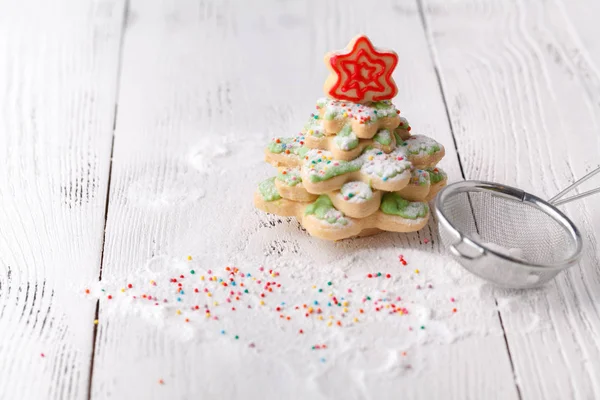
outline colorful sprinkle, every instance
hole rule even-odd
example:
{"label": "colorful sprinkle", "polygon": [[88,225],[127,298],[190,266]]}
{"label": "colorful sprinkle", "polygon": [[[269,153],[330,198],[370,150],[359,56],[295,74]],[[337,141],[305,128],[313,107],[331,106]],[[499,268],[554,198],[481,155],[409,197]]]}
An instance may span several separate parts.
{"label": "colorful sprinkle", "polygon": [[[177,304],[180,308],[173,313],[172,309],[166,308],[174,323],[192,323],[194,312],[207,317],[203,324],[219,324],[218,320],[224,320],[224,326],[228,326],[227,317],[233,312],[242,313],[258,301],[261,306],[266,305],[265,301],[268,296],[274,304],[264,308],[255,308],[257,313],[264,311],[274,316],[282,327],[291,320],[294,312],[301,311],[295,316],[310,320],[310,330],[296,328],[297,334],[304,335],[308,339],[320,329],[334,326],[338,329],[361,329],[356,324],[362,322],[366,327],[373,321],[379,321],[383,318],[398,318],[409,314],[410,310],[402,305],[410,307],[414,302],[398,303],[403,299],[393,291],[401,289],[383,285],[379,288],[375,285],[358,285],[353,289],[347,287],[352,281],[340,282],[336,278],[336,288],[333,288],[333,280],[325,280],[327,292],[315,285],[306,285],[314,290],[304,292],[305,298],[292,301],[280,296],[286,294],[285,282],[278,279],[280,273],[274,270],[268,270],[261,266],[259,270],[262,275],[241,272],[236,267],[228,266],[217,270],[208,270],[209,279],[204,280],[205,276],[200,276],[200,280],[186,279],[185,275],[178,273],[166,278],[167,285],[158,285],[155,280],[146,281],[146,288],[136,282],[113,288],[107,287],[103,299],[124,296],[131,300],[158,307],[164,303]],[[378,278],[392,279],[392,274],[385,271],[366,273],[367,279]],[[215,331],[224,336],[227,332],[218,325],[212,325]],[[203,293],[208,297],[213,297],[212,302],[202,302],[199,293]],[[156,292],[155,286],[168,286],[167,293]],[[140,286],[141,293],[132,293],[133,285]],[[398,260],[406,266],[406,261],[403,255],[399,255]],[[326,345],[318,344],[312,349],[325,349]],[[238,332],[233,338],[237,341],[243,332]],[[190,275],[196,275],[195,269],[188,269]],[[398,270],[394,277],[402,278]],[[248,347],[255,348],[255,343],[249,343]],[[288,328],[284,328],[284,332],[294,332]],[[86,294],[91,293],[90,289],[84,289]],[[183,316],[175,319],[173,314]],[[428,288],[433,288],[433,284],[427,284]],[[416,274],[421,272],[417,269],[413,269]],[[343,279],[348,279],[348,275],[343,275]],[[94,324],[98,324],[98,320],[94,320]],[[451,310],[456,313],[456,307]],[[425,326],[419,328],[424,331]]]}

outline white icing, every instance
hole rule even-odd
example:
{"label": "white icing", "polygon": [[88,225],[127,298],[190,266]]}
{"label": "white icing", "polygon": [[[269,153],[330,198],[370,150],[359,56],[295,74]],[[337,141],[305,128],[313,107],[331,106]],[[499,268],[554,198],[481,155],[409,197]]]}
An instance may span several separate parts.
{"label": "white icing", "polygon": [[424,170],[418,169],[413,169],[411,179],[411,184],[419,185],[423,185],[429,182],[430,182],[430,176],[428,172]]}
{"label": "white icing", "polygon": [[325,134],[325,130],[323,128],[322,123],[322,119],[317,119],[313,117],[315,116],[311,116],[305,125],[303,130],[302,133],[305,134],[317,137],[321,137]]}
{"label": "white icing", "polygon": [[[345,217],[343,213],[334,208],[332,208],[326,212],[322,221],[325,222],[330,225],[345,226],[347,226],[350,221]],[[334,223],[327,222],[332,219],[336,220],[335,221]]]}
{"label": "white icing", "polygon": [[406,208],[402,209],[402,213],[407,217],[405,218],[415,219],[421,214],[423,213],[425,208],[427,207],[426,203],[422,202],[410,202],[410,203]]}
{"label": "white icing", "polygon": [[385,181],[396,178],[400,179],[404,178],[403,173],[411,168],[412,164],[406,159],[406,151],[402,148],[398,148],[387,154],[380,150],[376,149],[365,150],[362,155],[355,159],[350,161],[344,161],[334,160],[331,152],[327,151],[314,149],[309,151],[306,155],[302,168],[303,173],[320,178],[327,175],[330,169],[342,166],[348,166],[349,168],[358,169],[363,173],[370,176],[379,178]]}
{"label": "white icing", "polygon": [[388,180],[400,175],[411,168],[412,164],[406,159],[403,149],[399,148],[387,154],[379,150],[373,149],[367,151],[361,156],[364,160],[364,163],[360,170],[367,175],[376,176],[384,180]]}
{"label": "white icing", "polygon": [[340,191],[340,196],[346,201],[350,203],[362,203],[372,198],[373,194],[372,190],[368,184],[360,181],[356,181],[354,182],[349,182],[343,185]]}
{"label": "white icing", "polygon": [[436,150],[433,149],[440,149],[441,145],[433,139],[423,135],[413,135],[404,142],[406,145],[401,147],[406,147],[407,151],[411,154],[420,155],[429,154],[433,154]]}
{"label": "white icing", "polygon": [[390,145],[391,143],[391,133],[387,129],[383,129],[378,131],[374,138],[375,141],[384,145]]}
{"label": "white icing", "polygon": [[330,120],[334,119],[339,120],[344,118],[348,118],[359,121],[364,120],[365,122],[374,121],[378,119],[397,115],[398,111],[394,105],[389,101],[384,101],[368,104],[361,104],[323,98],[317,101],[317,107],[324,109],[323,118]]}
{"label": "white icing", "polygon": [[282,182],[289,186],[295,186],[303,181],[302,180],[300,174],[300,168],[285,168],[277,174],[277,180]]}
{"label": "white icing", "polygon": [[348,168],[359,169],[363,163],[363,159],[360,157],[350,161],[342,161],[334,160],[331,152],[323,150],[313,149],[306,153],[304,162],[301,168],[303,173],[307,174],[310,176],[315,176],[320,177],[326,175],[332,168],[336,168],[342,166],[347,166]]}
{"label": "white icing", "polygon": [[341,135],[339,134],[335,136],[334,141],[338,148],[342,150],[347,151],[351,150],[357,147],[358,139],[354,132],[351,132],[347,135]]}

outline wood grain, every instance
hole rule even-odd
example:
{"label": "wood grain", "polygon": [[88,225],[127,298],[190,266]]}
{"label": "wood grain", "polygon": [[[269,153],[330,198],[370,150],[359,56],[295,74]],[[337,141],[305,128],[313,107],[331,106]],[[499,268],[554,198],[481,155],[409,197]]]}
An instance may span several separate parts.
{"label": "wood grain", "polygon": [[[516,186],[548,198],[571,181],[599,164],[600,137],[598,131],[600,90],[598,65],[600,54],[597,38],[597,24],[592,18],[593,2],[534,1],[530,2],[425,0],[423,6],[430,41],[440,73],[452,123],[467,178],[496,181]],[[517,382],[524,399],[596,398],[600,396],[599,309],[600,283],[598,245],[600,207],[597,199],[590,198],[564,208],[581,229],[586,241],[586,251],[581,263],[542,289],[528,292],[490,291],[498,301],[516,371]]]}
{"label": "wood grain", "polygon": [[0,399],[82,399],[87,397],[92,349],[92,337],[95,302],[82,300],[83,288],[97,280],[100,264],[111,145],[122,9],[121,1],[65,1],[55,2],[0,2],[0,147],[2,163],[0,170],[0,339]]}
{"label": "wood grain", "polygon": [[[173,3],[144,0],[131,1],[125,39],[103,270],[104,281],[121,281],[144,272],[147,262],[158,257],[183,257],[190,253],[202,263],[217,267],[245,259],[259,259],[274,263],[282,255],[292,254],[299,259],[312,255],[325,264],[350,251],[372,248],[418,248],[440,252],[434,220],[421,234],[385,234],[370,238],[331,244],[307,237],[294,220],[275,218],[253,211],[251,200],[256,182],[273,173],[262,161],[262,146],[271,137],[298,131],[319,96],[326,71],[321,58],[327,50],[344,47],[348,39],[362,30],[376,42],[398,50],[401,56],[395,79],[400,89],[396,102],[418,132],[431,135],[446,145],[447,155],[442,164],[454,181],[461,176],[443,103],[416,3],[403,1],[381,1],[376,8],[352,7],[346,2],[259,2],[248,8],[239,3],[183,1]],[[283,376],[273,365],[255,369],[249,376],[236,376],[234,386],[216,388],[209,383],[211,374],[226,374],[228,348],[209,349],[203,344],[178,342],[140,317],[110,313],[102,305],[95,354],[92,398],[194,398],[199,396],[227,398],[243,392],[246,397],[303,397],[303,389],[290,394],[284,386],[271,385]],[[423,372],[391,383],[389,396],[395,398],[400,389],[407,398],[518,398],[503,334],[468,335],[448,345],[427,345],[414,349],[427,367]],[[462,322],[482,332],[501,331],[491,293],[486,292],[473,304],[474,314],[456,315],[458,326]],[[456,278],[457,282],[471,279],[464,273]],[[424,237],[433,239],[427,247],[421,243]],[[221,351],[223,360],[208,357]],[[275,388],[270,394],[263,389],[268,385]],[[157,381],[164,378],[167,383],[159,387]],[[355,398],[359,393],[347,393],[348,398]]]}

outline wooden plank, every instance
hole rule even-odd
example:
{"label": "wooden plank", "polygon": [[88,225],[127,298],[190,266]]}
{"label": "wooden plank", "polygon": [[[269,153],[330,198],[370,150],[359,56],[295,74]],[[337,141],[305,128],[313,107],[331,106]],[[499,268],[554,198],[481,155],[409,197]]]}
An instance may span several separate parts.
{"label": "wooden plank", "polygon": [[0,334],[0,399],[82,399],[87,397],[92,350],[95,302],[82,302],[82,288],[97,280],[100,267],[116,85],[123,4],[119,1],[65,1],[51,3],[43,1],[0,2],[0,140],[2,164],[0,171]]}
{"label": "wooden plank", "polygon": [[[423,8],[430,38],[441,75],[453,127],[467,178],[496,181],[516,186],[548,198],[571,181],[598,165],[600,138],[598,131],[600,91],[599,87],[597,25],[592,18],[592,2],[558,2],[448,1],[426,0]],[[596,398],[600,396],[600,345],[598,333],[600,326],[597,303],[600,283],[598,248],[600,207],[597,199],[590,198],[580,203],[567,206],[563,209],[578,224],[586,240],[586,250],[581,263],[542,289],[528,292],[491,291],[498,300],[522,397],[528,399]]]}
{"label": "wooden plank", "polygon": [[[308,117],[327,73],[321,59],[326,50],[340,48],[360,30],[377,42],[399,50],[401,59],[395,78],[401,90],[396,101],[417,131],[434,136],[446,145],[447,156],[442,165],[455,180],[461,178],[445,111],[415,2],[379,2],[377,7],[358,7],[358,2],[296,3],[272,1],[255,3],[252,7],[238,3],[181,1],[174,4],[156,1],[131,1],[130,17],[125,43],[103,272],[103,286],[95,360],[92,396],[99,399],[116,394],[124,398],[264,397],[273,398],[371,397],[386,398],[517,398],[517,393],[501,329],[490,293],[480,293],[481,284],[446,259],[438,257],[439,245],[433,220],[423,232],[410,235],[391,234],[331,244],[307,237],[293,220],[274,218],[252,210],[251,198],[258,181],[274,172],[262,160],[263,145],[272,137],[295,133]],[[157,293],[174,301],[173,291],[163,281],[183,273],[200,285],[199,278],[189,276],[189,265],[204,275],[232,264],[257,276],[259,264],[280,269],[289,297],[305,295],[298,287],[333,275],[344,281],[343,273],[358,292],[377,282],[363,283],[366,272],[375,267],[373,262],[399,275],[389,290],[402,291],[414,313],[388,327],[374,314],[367,315],[364,333],[353,336],[350,330],[324,337],[356,341],[373,337],[368,328],[377,329],[383,343],[395,343],[394,347],[378,348],[366,357],[357,347],[329,353],[322,369],[306,337],[296,333],[303,320],[294,318],[289,326],[259,310],[249,315],[220,311],[221,322],[199,319],[189,312],[191,322],[187,327],[169,306],[158,317],[129,294]],[[402,251],[411,261],[410,269],[398,270],[397,254]],[[240,341],[217,334],[220,329],[240,332]],[[419,292],[416,284],[435,283],[435,291]],[[452,315],[450,297],[456,296],[461,312]],[[294,347],[277,355],[298,337],[306,347]],[[430,330],[416,333],[407,329],[426,323]],[[410,361],[398,361],[402,349],[410,353]],[[251,297],[250,303],[258,308],[260,299]],[[256,351],[249,350],[250,340],[256,340]],[[195,259],[189,264],[184,259],[189,253]],[[411,268],[421,268],[421,276]]]}

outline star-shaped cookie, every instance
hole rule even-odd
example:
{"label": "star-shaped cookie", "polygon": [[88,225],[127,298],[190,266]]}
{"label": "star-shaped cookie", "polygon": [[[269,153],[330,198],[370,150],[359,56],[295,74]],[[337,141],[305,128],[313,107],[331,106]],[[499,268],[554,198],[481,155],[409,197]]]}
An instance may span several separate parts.
{"label": "star-shaped cookie", "polygon": [[331,72],[324,85],[325,94],[330,98],[357,103],[365,103],[392,99],[397,93],[397,88],[393,79],[392,74],[398,62],[397,54],[390,50],[376,49],[366,35],[359,35],[350,41],[346,49],[336,52],[330,52],[325,55],[325,64]]}

